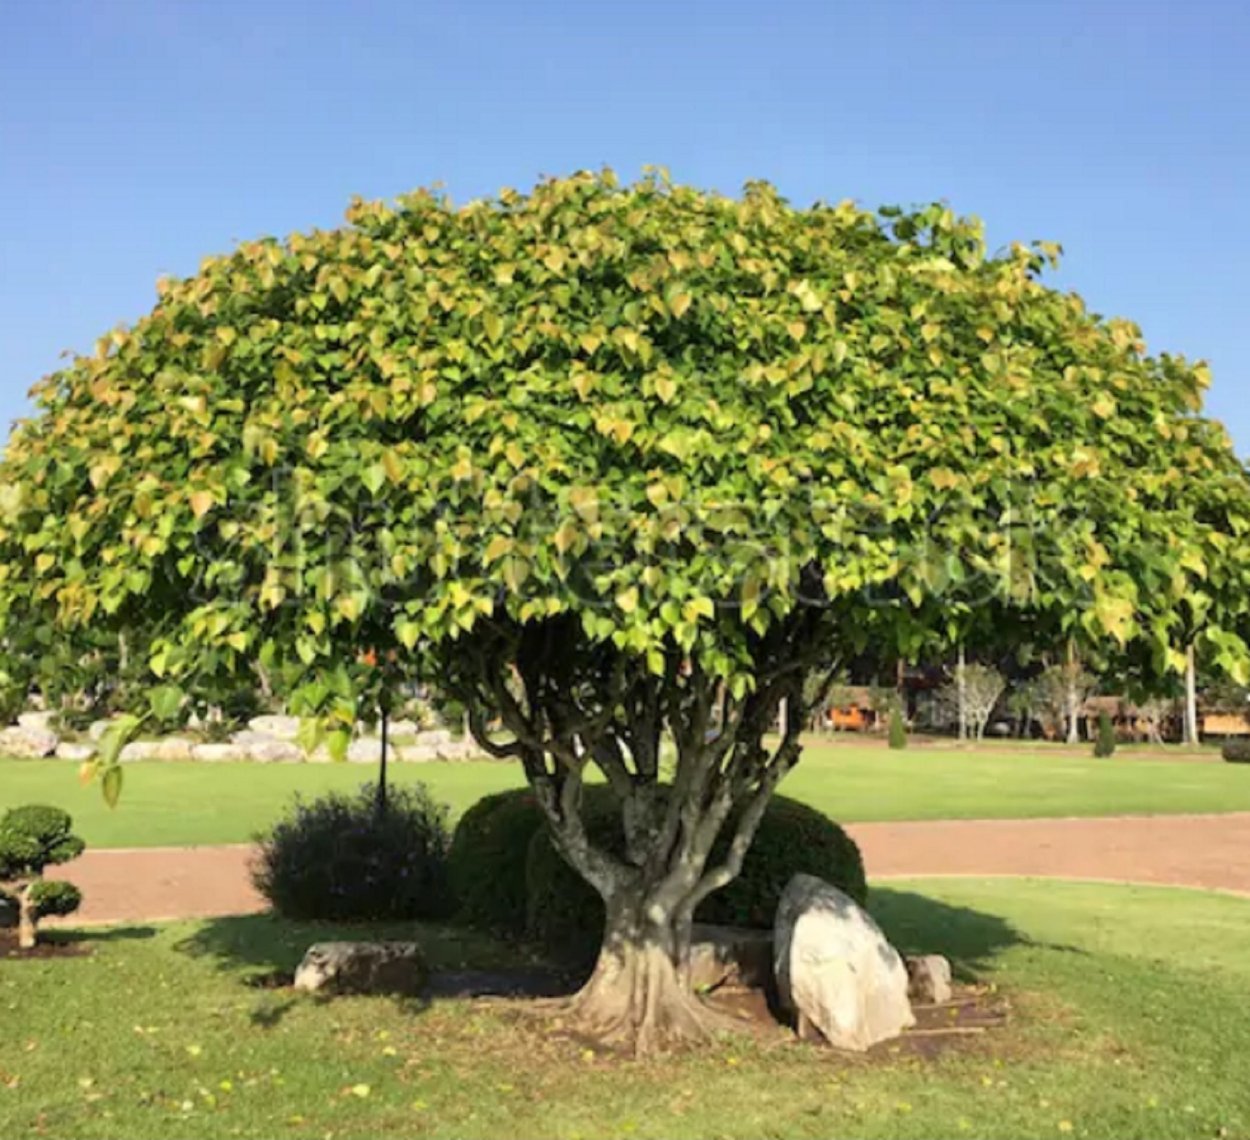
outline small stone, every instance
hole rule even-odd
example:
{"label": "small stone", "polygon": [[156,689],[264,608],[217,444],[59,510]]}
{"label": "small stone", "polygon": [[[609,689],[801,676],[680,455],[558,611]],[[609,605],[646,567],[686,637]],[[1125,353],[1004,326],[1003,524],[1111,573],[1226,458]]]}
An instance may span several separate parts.
{"label": "small stone", "polygon": [[417,994],[425,987],[430,973],[420,946],[414,942],[327,942],[315,944],[309,948],[295,974],[294,987],[305,992],[325,992],[341,994]]}
{"label": "small stone", "polygon": [[48,757],[54,753],[59,742],[57,736],[50,732],[13,725],[0,730],[0,754],[18,758],[33,759]]}
{"label": "small stone", "polygon": [[809,1021],[833,1047],[862,1052],[879,1042],[896,1036],[916,1022],[908,1000],[908,974],[903,961],[868,913],[842,892],[812,875],[798,874],[790,880],[779,903],[774,930],[774,958],[778,992],[783,1007],[796,1012],[801,1031]]}
{"label": "small stone", "polygon": [[276,739],[267,739],[249,744],[246,749],[247,758],[257,763],[300,762],[305,758],[303,750],[291,741]]}
{"label": "small stone", "polygon": [[909,980],[908,994],[912,1002],[918,1004],[940,1004],[950,1001],[952,994],[951,978],[952,974],[949,961],[942,955],[924,955],[905,958],[905,963]]}
{"label": "small stone", "polygon": [[81,762],[91,759],[96,753],[95,743],[81,742],[61,741],[57,746],[55,753],[56,757],[63,760]]}
{"label": "small stone", "polygon": [[695,923],[692,929],[690,956],[691,984],[697,989],[709,989],[728,984],[764,989],[771,981],[773,952],[773,932],[769,930],[756,930],[709,924]]}

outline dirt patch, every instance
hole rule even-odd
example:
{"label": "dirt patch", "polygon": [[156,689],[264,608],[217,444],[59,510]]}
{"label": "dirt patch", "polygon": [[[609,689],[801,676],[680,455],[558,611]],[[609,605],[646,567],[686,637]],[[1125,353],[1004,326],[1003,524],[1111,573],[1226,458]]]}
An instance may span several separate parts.
{"label": "dirt patch", "polygon": [[[892,1064],[901,1057],[930,1058],[979,1043],[990,1033],[1008,1023],[1009,1003],[994,987],[979,985],[960,985],[955,987],[951,1000],[941,1004],[912,1006],[918,1023],[898,1038],[880,1043],[862,1056],[869,1061]],[[771,996],[761,989],[740,987],[722,987],[709,996],[711,1004],[741,1022],[744,1029],[756,1037],[776,1041],[783,1029],[782,1042],[793,1042],[789,1019],[779,1013]]]}

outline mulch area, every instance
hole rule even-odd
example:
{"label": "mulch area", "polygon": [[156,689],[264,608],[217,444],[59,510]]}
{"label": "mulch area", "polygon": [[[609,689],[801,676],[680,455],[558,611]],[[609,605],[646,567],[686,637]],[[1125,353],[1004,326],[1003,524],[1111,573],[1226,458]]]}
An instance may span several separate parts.
{"label": "mulch area", "polygon": [[[855,824],[848,828],[861,847],[872,878],[935,875],[1012,875],[1124,881],[1228,890],[1250,895],[1250,813],[1207,815],[989,821],[947,821]],[[78,885],[85,895],[83,907],[67,924],[146,921],[255,913],[265,906],[251,886],[248,871],[251,849],[245,846],[208,847],[92,850],[57,873]]]}

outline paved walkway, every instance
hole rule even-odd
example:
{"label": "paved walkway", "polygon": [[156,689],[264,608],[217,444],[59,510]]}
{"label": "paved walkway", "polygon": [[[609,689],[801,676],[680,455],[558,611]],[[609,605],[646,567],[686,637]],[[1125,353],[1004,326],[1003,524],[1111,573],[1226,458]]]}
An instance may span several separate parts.
{"label": "paved walkway", "polygon": [[[1229,890],[1250,895],[1250,813],[1206,815],[993,821],[936,821],[853,824],[848,829],[861,846],[871,878],[919,875],[1015,875],[1127,881]],[[86,899],[72,922],[136,921],[246,913],[264,909],[247,876],[251,849],[245,846],[92,850],[64,869],[64,876],[80,885]]]}

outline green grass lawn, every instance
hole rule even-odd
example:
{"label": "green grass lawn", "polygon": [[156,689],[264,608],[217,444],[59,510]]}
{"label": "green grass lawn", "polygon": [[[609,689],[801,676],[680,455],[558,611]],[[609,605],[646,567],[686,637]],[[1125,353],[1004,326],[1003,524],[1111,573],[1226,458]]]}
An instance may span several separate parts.
{"label": "green grass lawn", "polygon": [[[292,966],[310,940],[336,932],[258,917],[91,932],[91,957],[0,963],[0,1137],[168,1137],[549,1136],[572,1140],[600,1137],[1245,1137],[1250,1135],[1250,1091],[1244,1060],[1250,1053],[1250,901],[1181,890],[989,879],[898,884],[875,892],[872,906],[899,948],[943,951],[964,971],[996,984],[1013,1009],[1008,1025],[926,1059],[890,1051],[871,1061],[794,1043],[781,1031],[768,1040],[729,1039],[699,1052],[640,1062],[605,1057],[495,1006],[443,1000],[424,1007],[384,998],[319,1001],[245,986],[248,973]],[[515,962],[517,950],[434,927],[418,933],[438,966]]]}
{"label": "green grass lawn", "polygon": [[[937,746],[894,752],[878,745],[815,742],[782,790],[844,821],[955,818],[1011,818],[1250,810],[1250,766],[1174,758],[1169,752],[1121,751],[1111,760],[1094,760],[1087,749],[998,747],[990,745],[964,750]],[[296,792],[312,796],[333,788],[348,789],[374,777],[372,765],[287,765],[139,763],[128,765],[121,806],[113,812],[104,806],[97,787],[82,788],[76,780],[76,766],[65,762],[0,760],[0,808],[33,801],[53,803],[73,812],[82,836],[93,846],[144,846],[243,842],[275,819]],[[482,795],[522,783],[519,764],[483,761],[392,766],[396,781],[424,780],[457,814]]]}

